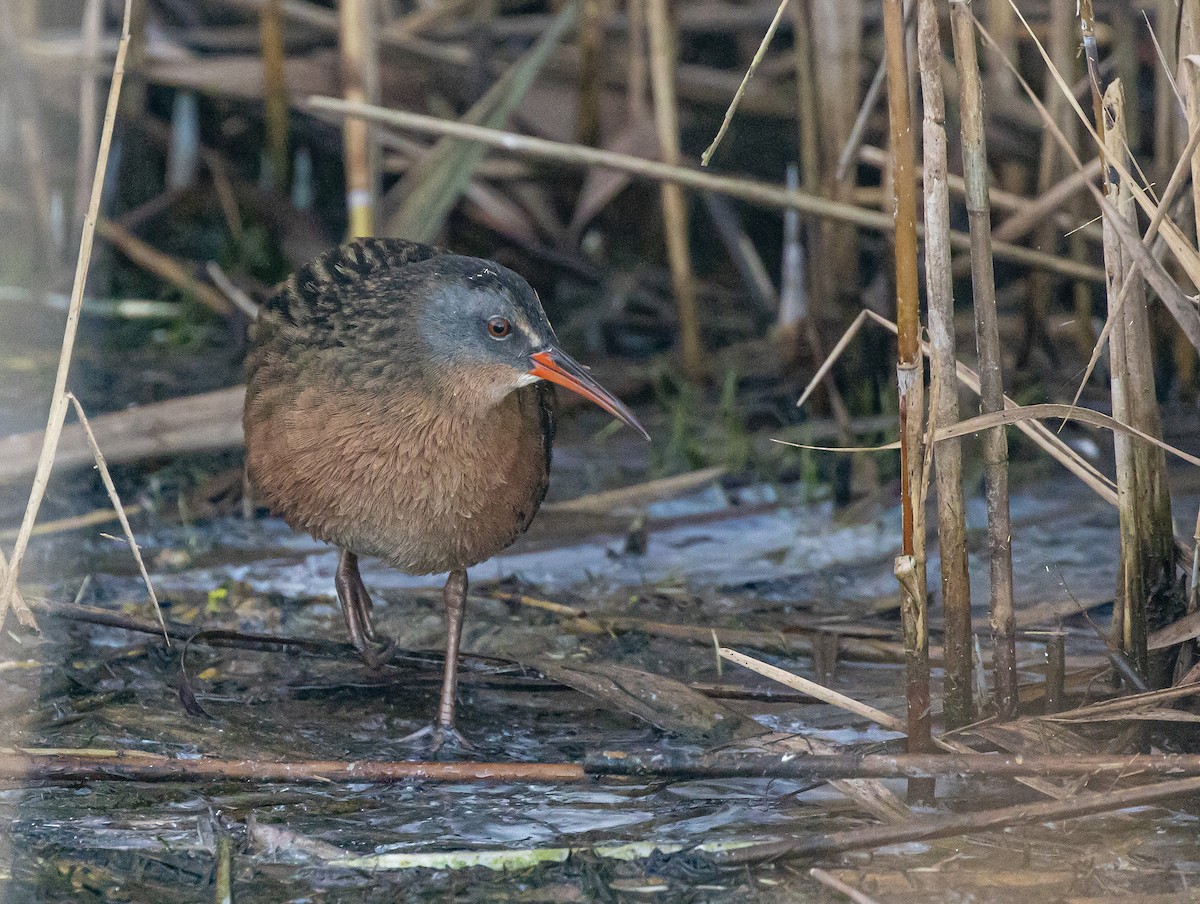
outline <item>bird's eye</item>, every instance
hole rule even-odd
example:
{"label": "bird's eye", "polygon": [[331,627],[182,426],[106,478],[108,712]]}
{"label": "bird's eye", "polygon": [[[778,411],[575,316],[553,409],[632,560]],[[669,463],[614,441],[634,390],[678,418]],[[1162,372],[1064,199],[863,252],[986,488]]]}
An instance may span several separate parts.
{"label": "bird's eye", "polygon": [[510,321],[503,317],[496,316],[489,319],[487,323],[487,329],[490,337],[494,339],[501,340],[506,338],[510,335],[512,328]]}

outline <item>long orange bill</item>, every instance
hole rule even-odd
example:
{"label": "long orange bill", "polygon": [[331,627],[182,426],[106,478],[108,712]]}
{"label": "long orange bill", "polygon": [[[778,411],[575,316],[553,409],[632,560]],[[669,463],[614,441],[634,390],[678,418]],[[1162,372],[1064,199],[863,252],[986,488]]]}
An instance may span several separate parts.
{"label": "long orange bill", "polygon": [[553,347],[531,354],[533,364],[528,374],[555,383],[573,391],[596,404],[643,435],[646,440],[650,440],[650,435],[626,406],[597,382],[586,369],[561,350]]}

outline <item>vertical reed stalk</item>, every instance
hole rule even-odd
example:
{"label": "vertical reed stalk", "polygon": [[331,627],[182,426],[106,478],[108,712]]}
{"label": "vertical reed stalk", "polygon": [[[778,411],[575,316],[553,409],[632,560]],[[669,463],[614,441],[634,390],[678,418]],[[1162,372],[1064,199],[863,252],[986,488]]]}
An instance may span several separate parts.
{"label": "vertical reed stalk", "polygon": [[[343,144],[349,236],[354,237],[371,236],[374,231],[374,212],[376,188],[373,172],[371,126],[363,119],[347,116],[343,121]],[[370,103],[368,88],[372,77],[369,70],[372,56],[371,49],[374,0],[339,0],[339,45],[343,92],[343,97],[349,102]]]}
{"label": "vertical reed stalk", "polygon": [[[688,212],[684,195],[679,185],[663,183],[661,192],[668,256],[678,311],[683,370],[689,379],[699,382],[705,373],[697,306],[697,297],[689,244]],[[656,126],[663,162],[677,166],[681,159],[675,87],[676,42],[675,29],[668,6],[669,0],[645,0],[650,48],[650,76]]]}
{"label": "vertical reed stalk", "polygon": [[[1114,617],[1114,643],[1127,654],[1141,675],[1146,675],[1146,638],[1144,569],[1138,532],[1140,519],[1137,474],[1132,437],[1114,432],[1121,544],[1119,597],[1116,604],[1120,610],[1120,617]],[[1139,287],[1130,287],[1121,320],[1110,334],[1110,387],[1113,417],[1123,423],[1133,424],[1129,394],[1129,373],[1127,339],[1124,321],[1133,307],[1145,305],[1144,291]],[[1109,217],[1104,216],[1103,232],[1109,306],[1114,309],[1127,279],[1138,279],[1136,274],[1129,273],[1120,241]],[[1104,96],[1102,114],[1106,120],[1104,132],[1107,155],[1124,163],[1127,156],[1123,147],[1123,97],[1118,80],[1114,81]],[[1130,210],[1130,193],[1118,178],[1106,181],[1105,196],[1117,211]]]}
{"label": "vertical reed stalk", "polygon": [[81,29],[84,63],[80,79],[80,122],[75,194],[72,212],[76,225],[81,225],[86,214],[89,190],[95,157],[94,148],[97,137],[98,113],[97,104],[98,92],[96,74],[100,59],[100,40],[103,29],[104,7],[102,0],[87,0]]}
{"label": "vertical reed stalk", "polygon": [[[1016,17],[1008,0],[987,0],[986,12],[987,26],[1002,55],[1012,62],[1017,63],[1017,34]],[[993,68],[989,68],[988,77],[989,85],[1012,96],[1016,95],[1016,83],[1013,73],[1001,60],[996,60]]]}
{"label": "vertical reed stalk", "polygon": [[817,104],[817,89],[814,75],[813,40],[808,4],[801,2],[791,3],[794,33],[793,43],[797,98],[797,116],[801,183],[808,192],[815,193],[819,191],[821,173],[820,166],[819,134]]}
{"label": "vertical reed stalk", "polygon": [[[895,258],[897,305],[897,372],[901,446],[902,556],[896,565],[901,587],[903,630],[905,639],[908,746],[910,752],[931,750],[928,639],[925,582],[924,524],[922,511],[924,406],[923,361],[920,344],[915,157],[901,0],[882,0],[892,161],[892,181],[895,205]],[[933,788],[928,782],[909,782],[909,797],[922,800],[932,796]]]}
{"label": "vertical reed stalk", "polygon": [[1166,63],[1154,67],[1154,171],[1158,179],[1166,179],[1172,170],[1176,148],[1175,127],[1178,116],[1175,89],[1168,66],[1176,59],[1176,20],[1179,7],[1177,0],[1157,0],[1153,25],[1155,35]]}
{"label": "vertical reed stalk", "polygon": [[[845,179],[836,178],[838,159],[853,130],[858,111],[862,52],[863,0],[811,0],[808,7],[816,89],[816,104],[819,118],[818,139],[824,195],[840,201],[851,201],[856,179],[855,167],[851,166]],[[819,223],[817,249],[812,260],[821,262],[821,266],[813,268],[812,316],[820,320],[837,314],[834,305],[853,296],[855,309],[859,306],[858,236],[854,227],[826,219]]]}
{"label": "vertical reed stalk", "polygon": [[[1182,59],[1180,69],[1180,87],[1183,93],[1187,111],[1187,126],[1189,141],[1200,128],[1200,66],[1191,59]],[[1190,165],[1191,169],[1194,212],[1198,235],[1200,235],[1200,147],[1191,156]],[[1184,46],[1181,40],[1181,52]],[[1200,8],[1200,1],[1195,5]]]}
{"label": "vertical reed stalk", "polygon": [[648,116],[647,103],[648,74],[647,69],[647,46],[646,5],[649,0],[628,0],[629,31],[628,36],[628,68],[627,101],[630,120],[639,121],[644,119]]}
{"label": "vertical reed stalk", "polygon": [[601,98],[605,65],[605,32],[608,16],[608,0],[583,0],[579,33],[580,64],[577,127],[578,141],[582,144],[593,146],[598,144],[600,137]]}
{"label": "vertical reed stalk", "polygon": [[[952,281],[944,90],[941,69],[943,58],[935,0],[917,0],[917,46],[922,89],[925,214],[925,257],[928,325],[932,358],[930,420],[941,426],[959,421]],[[956,440],[939,443],[935,450],[945,647],[944,710],[947,728],[957,728],[972,721],[972,665],[970,587],[962,481],[961,446]]]}
{"label": "vertical reed stalk", "polygon": [[[1124,435],[1116,445],[1118,488],[1122,546],[1121,633],[1113,639],[1146,680],[1161,685],[1166,679],[1165,669],[1152,668],[1145,644],[1150,629],[1161,626],[1168,613],[1150,611],[1150,600],[1169,586],[1174,574],[1174,546],[1170,496],[1166,481],[1166,456],[1161,449]],[[1162,435],[1161,417],[1155,393],[1152,343],[1144,282],[1128,250],[1124,249],[1115,235],[1112,222],[1105,220],[1105,257],[1110,305],[1115,305],[1124,291],[1125,302],[1110,337],[1111,389],[1114,417],[1156,438]],[[1130,165],[1121,80],[1114,80],[1103,96],[1106,154],[1126,168]],[[1120,178],[1106,186],[1106,198],[1136,229],[1136,213],[1128,184]]]}
{"label": "vertical reed stalk", "polygon": [[[1047,322],[1051,297],[1061,282],[1044,272],[1031,274],[1030,286],[1024,307],[1024,342],[1020,361],[1025,362],[1034,351],[1048,349]],[[1072,71],[1075,46],[1075,18],[1076,0],[1049,0],[1049,20],[1048,49],[1055,66],[1069,79]],[[1037,174],[1036,195],[1042,196],[1053,187],[1062,170],[1060,150],[1052,133],[1047,129],[1043,134]],[[1046,79],[1044,103],[1054,120],[1074,144],[1075,140],[1074,116],[1056,83],[1051,79]],[[1052,218],[1046,218],[1034,234],[1034,246],[1054,253],[1059,247],[1059,232]]]}
{"label": "vertical reed stalk", "polygon": [[260,12],[260,41],[263,59],[264,83],[265,121],[267,143],[266,162],[269,168],[268,183],[277,190],[287,192],[289,162],[288,139],[288,99],[286,91],[284,37],[281,0],[266,0]]}
{"label": "vertical reed stalk", "polygon": [[[991,246],[990,207],[982,93],[970,0],[951,0],[950,5],[955,62],[959,80],[966,202],[970,226],[973,296],[981,387],[981,412],[992,413],[1004,408],[1002,368]],[[983,434],[991,587],[991,624],[993,643],[994,701],[998,716],[1007,720],[1017,711],[1017,685],[1013,599],[1007,444],[1004,427],[994,427]]]}

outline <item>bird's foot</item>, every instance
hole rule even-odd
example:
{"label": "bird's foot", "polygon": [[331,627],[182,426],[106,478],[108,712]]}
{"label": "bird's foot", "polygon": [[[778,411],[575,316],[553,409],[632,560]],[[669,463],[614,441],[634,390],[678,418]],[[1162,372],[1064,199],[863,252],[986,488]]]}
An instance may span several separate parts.
{"label": "bird's foot", "polygon": [[475,752],[477,748],[471,743],[452,725],[446,725],[436,722],[420,729],[400,739],[400,743],[405,744],[421,742],[427,752],[431,756],[438,754],[452,758],[457,754]]}
{"label": "bird's foot", "polygon": [[361,659],[367,667],[373,670],[380,670],[392,661],[396,653],[396,647],[392,639],[374,637],[370,639],[360,636],[352,636],[352,641]]}

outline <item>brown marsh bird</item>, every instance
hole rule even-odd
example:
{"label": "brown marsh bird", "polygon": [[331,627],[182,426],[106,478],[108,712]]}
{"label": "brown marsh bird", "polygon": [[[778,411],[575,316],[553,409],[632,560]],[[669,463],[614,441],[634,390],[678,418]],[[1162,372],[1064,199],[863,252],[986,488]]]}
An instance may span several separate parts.
{"label": "brown marsh bird", "polygon": [[363,239],[326,252],[291,276],[268,302],[256,324],[248,364],[244,425],[249,477],[260,499],[292,526],[340,548],[335,585],[352,642],[369,666],[385,662],[391,647],[372,629],[372,602],[359,573],[358,556],[375,556],[409,575],[450,572],[443,592],[448,634],[441,699],[435,723],[409,737],[429,737],[434,751],[447,742],[467,746],[454,727],[457,658],[467,592],[467,570],[510,545],[528,526],[546,494],[555,424],[554,382],[581,394],[649,438],[631,412],[560,348],[534,290],[519,275],[495,263],[401,240]]}

